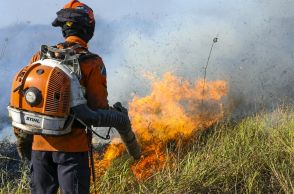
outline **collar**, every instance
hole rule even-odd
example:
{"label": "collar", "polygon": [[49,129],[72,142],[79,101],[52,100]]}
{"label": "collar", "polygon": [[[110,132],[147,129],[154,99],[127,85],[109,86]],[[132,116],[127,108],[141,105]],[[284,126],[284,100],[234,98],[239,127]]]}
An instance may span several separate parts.
{"label": "collar", "polygon": [[88,48],[88,46],[86,42],[80,38],[76,36],[70,36],[66,38],[65,41],[70,42],[78,43],[79,44],[83,47]]}

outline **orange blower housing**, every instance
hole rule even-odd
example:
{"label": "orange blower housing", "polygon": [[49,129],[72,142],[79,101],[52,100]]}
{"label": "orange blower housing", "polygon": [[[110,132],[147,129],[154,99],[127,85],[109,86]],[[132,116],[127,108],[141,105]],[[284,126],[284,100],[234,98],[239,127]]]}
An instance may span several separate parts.
{"label": "orange blower housing", "polygon": [[[13,81],[10,102],[8,109],[9,115],[12,119],[12,125],[15,127],[30,133],[36,134],[53,135],[61,135],[69,133],[71,130],[71,126],[74,120],[74,116],[70,115],[70,109],[81,104],[86,104],[84,89],[79,82],[81,75],[81,73],[78,59],[79,55],[75,53],[74,48],[66,49],[59,49],[47,46],[48,45],[42,45],[41,50],[41,60],[35,62],[25,67],[18,73],[16,75]],[[65,58],[61,59],[52,57],[56,53],[62,53]]]}
{"label": "orange blower housing", "polygon": [[72,81],[69,76],[70,75],[63,70],[64,66],[61,62],[50,59],[41,60],[25,67],[18,73],[16,75],[13,81],[10,102],[10,106],[8,106],[9,115],[12,119],[12,124],[13,126],[29,133],[51,135],[63,135],[69,133],[71,130],[71,125],[73,122],[74,118],[70,116],[71,96],[71,87]]}
{"label": "orange blower housing", "polygon": [[[39,64],[35,64],[24,67],[16,76],[13,81],[12,87],[12,91],[10,101],[10,107],[36,113],[39,113],[44,115],[63,118],[69,116],[70,106],[70,80],[66,74],[62,70],[57,67],[52,67]],[[30,89],[37,92],[36,99],[37,103],[30,103],[26,98]]]}

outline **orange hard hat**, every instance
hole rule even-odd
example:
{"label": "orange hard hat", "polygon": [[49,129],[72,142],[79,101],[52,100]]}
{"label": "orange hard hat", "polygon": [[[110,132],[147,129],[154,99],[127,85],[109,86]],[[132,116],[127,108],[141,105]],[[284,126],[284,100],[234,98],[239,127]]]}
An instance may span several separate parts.
{"label": "orange hard hat", "polygon": [[67,37],[71,35],[77,35],[83,39],[88,42],[88,40],[92,38],[94,32],[95,24],[94,14],[92,9],[90,7],[83,3],[77,0],[72,0],[64,6],[61,10],[57,12],[57,18],[51,23],[55,27],[61,27],[63,32],[64,37]]}
{"label": "orange hard hat", "polygon": [[86,4],[82,3],[77,0],[72,0],[72,1],[66,4],[61,10],[57,12],[57,18],[53,21],[52,25],[55,26],[62,26],[63,24],[64,23],[69,21],[72,22],[80,23],[82,25],[86,25],[90,26],[95,22],[93,10],[88,6]]}
{"label": "orange hard hat", "polygon": [[90,20],[90,24],[92,20],[93,22],[94,21],[94,17],[93,10],[85,4],[80,2],[77,0],[72,0],[72,1],[66,4],[66,6],[65,4],[63,8],[66,9],[77,9],[83,11],[87,14],[91,21]]}

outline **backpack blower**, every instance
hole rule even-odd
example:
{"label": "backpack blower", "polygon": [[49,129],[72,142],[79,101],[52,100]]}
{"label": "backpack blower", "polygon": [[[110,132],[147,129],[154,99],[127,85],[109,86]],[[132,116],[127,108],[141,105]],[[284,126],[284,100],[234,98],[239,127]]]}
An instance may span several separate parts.
{"label": "backpack blower", "polygon": [[79,80],[82,76],[78,58],[88,53],[76,53],[75,50],[81,46],[77,44],[70,48],[60,49],[44,45],[41,48],[41,60],[35,62],[23,68],[16,75],[13,81],[10,102],[8,108],[9,116],[11,117],[13,126],[27,133],[58,136],[70,133],[73,122],[75,119],[79,121],[87,127],[87,129],[92,130],[90,126],[99,127],[112,127],[116,128],[122,139],[127,149],[128,153],[136,159],[140,159],[140,148],[133,132],[129,118],[127,114],[114,109],[110,110],[104,110],[100,109],[94,110],[90,109],[87,105],[87,101],[84,96],[85,90],[80,84]]}

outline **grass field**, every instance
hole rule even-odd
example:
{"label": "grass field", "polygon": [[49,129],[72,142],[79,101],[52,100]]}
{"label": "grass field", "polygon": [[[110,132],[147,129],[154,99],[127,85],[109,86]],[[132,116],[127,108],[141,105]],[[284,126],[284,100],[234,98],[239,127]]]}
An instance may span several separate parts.
{"label": "grass field", "polygon": [[[115,194],[126,193],[162,193],[166,194],[175,193],[179,194],[200,193],[294,193],[294,110],[289,108],[280,108],[270,113],[260,113],[256,115],[245,118],[237,122],[229,122],[223,121],[212,128],[201,132],[194,138],[178,149],[173,150],[167,149],[166,150],[168,156],[162,169],[145,180],[141,181],[136,180],[130,168],[133,161],[126,155],[116,159],[97,183],[97,190],[103,194],[111,193]],[[1,172],[1,186],[0,193],[28,193],[29,183],[25,169],[13,180],[7,180],[3,169]]]}

